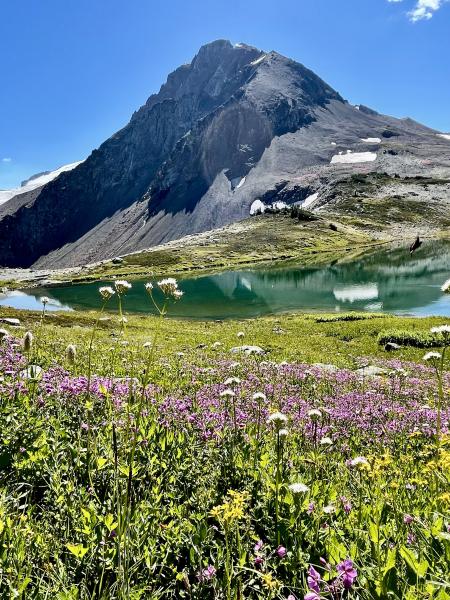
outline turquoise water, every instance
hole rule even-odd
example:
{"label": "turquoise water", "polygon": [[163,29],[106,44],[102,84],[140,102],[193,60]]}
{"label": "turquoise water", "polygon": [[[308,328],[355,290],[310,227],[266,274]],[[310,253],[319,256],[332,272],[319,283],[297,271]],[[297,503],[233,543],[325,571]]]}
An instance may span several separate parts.
{"label": "turquoise water", "polygon": [[[450,295],[444,295],[440,289],[444,281],[450,277],[450,244],[442,242],[428,242],[413,255],[405,248],[384,249],[353,261],[340,262],[317,268],[296,266],[250,270],[230,271],[208,276],[200,276],[180,280],[180,287],[185,293],[180,301],[170,306],[169,312],[172,316],[201,319],[251,318],[262,315],[293,311],[323,311],[330,312],[359,310],[374,312],[382,311],[401,314],[450,316]],[[18,308],[41,309],[40,296],[50,297],[49,310],[80,310],[100,307],[98,286],[110,284],[111,280],[105,282],[17,292],[0,298],[0,303]],[[144,287],[145,281],[135,281],[125,300],[125,311],[151,314],[154,310]],[[113,298],[109,308],[117,308],[117,301]]]}

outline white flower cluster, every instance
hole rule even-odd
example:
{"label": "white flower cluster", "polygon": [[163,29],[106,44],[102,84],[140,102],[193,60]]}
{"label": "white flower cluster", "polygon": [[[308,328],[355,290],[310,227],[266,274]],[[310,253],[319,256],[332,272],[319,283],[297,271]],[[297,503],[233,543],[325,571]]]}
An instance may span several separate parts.
{"label": "white flower cluster", "polygon": [[117,280],[115,283],[115,289],[119,296],[124,295],[131,289],[132,285],[128,282],[124,280]]}
{"label": "white flower cluster", "polygon": [[172,278],[167,278],[162,280],[157,283],[158,286],[166,297],[170,297],[176,300],[180,299],[184,293],[178,289],[178,283],[176,279]]}
{"label": "white flower cluster", "polygon": [[99,288],[99,292],[101,297],[105,301],[109,300],[115,293],[114,289],[112,287],[108,286],[104,286]]}

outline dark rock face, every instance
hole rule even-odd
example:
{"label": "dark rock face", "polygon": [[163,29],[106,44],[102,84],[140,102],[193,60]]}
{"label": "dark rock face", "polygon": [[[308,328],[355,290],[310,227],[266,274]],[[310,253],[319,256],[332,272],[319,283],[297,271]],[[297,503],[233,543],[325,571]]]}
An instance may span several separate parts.
{"label": "dark rock face", "polygon": [[381,152],[373,168],[386,168],[386,161],[398,153],[396,166],[398,172],[416,169],[420,149],[405,160],[402,143],[434,142],[439,149],[450,150],[450,143],[418,124],[384,117],[365,107],[353,108],[341,96],[305,67],[274,52],[266,53],[242,44],[234,46],[220,39],[201,48],[191,64],[182,66],[169,75],[166,83],[133,116],[129,124],[105,142],[74,170],[63,174],[39,190],[17,196],[0,207],[0,265],[14,267],[36,265],[50,267],[70,266],[112,257],[229,223],[247,217],[253,200],[272,198],[290,203],[301,201],[328,183],[340,168],[348,176],[350,165],[330,166],[331,157],[339,151],[367,152],[374,148],[363,139],[376,137],[393,147]]}

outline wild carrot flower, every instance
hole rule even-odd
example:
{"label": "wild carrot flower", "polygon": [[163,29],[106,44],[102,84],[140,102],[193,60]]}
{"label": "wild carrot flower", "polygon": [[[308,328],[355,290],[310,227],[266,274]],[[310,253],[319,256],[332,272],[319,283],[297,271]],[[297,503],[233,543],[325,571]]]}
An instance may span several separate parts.
{"label": "wild carrot flower", "polygon": [[104,286],[99,288],[99,293],[103,300],[106,301],[110,299],[115,293],[114,289],[112,287],[108,286]]}
{"label": "wild carrot flower", "polygon": [[128,282],[125,280],[119,280],[115,281],[115,286],[116,292],[120,295],[124,295],[131,289],[132,285]]}
{"label": "wild carrot flower", "polygon": [[279,430],[278,434],[280,438],[284,438],[288,436],[289,434],[289,430],[287,428],[283,428]]}
{"label": "wild carrot flower", "polygon": [[30,352],[33,344],[33,335],[29,330],[25,335],[23,339],[23,348],[25,352]]}
{"label": "wild carrot flower", "polygon": [[49,298],[46,296],[42,296],[40,299],[41,302],[45,307],[48,302],[49,304]]}
{"label": "wild carrot flower", "polygon": [[253,400],[256,401],[260,401],[258,400],[265,401],[266,401],[266,395],[261,392],[257,392],[253,394]]}
{"label": "wild carrot flower", "polygon": [[145,284],[145,290],[150,294],[151,294],[154,286],[153,285],[151,282],[149,282]]}

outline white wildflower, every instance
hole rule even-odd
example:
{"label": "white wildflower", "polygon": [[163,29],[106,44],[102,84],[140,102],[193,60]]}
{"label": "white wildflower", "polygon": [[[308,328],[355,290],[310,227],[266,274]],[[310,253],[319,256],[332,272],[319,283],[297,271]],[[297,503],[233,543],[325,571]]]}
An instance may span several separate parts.
{"label": "white wildflower", "polygon": [[99,292],[103,300],[107,301],[108,300],[115,294],[115,292],[113,288],[109,286],[104,286],[99,288]]}
{"label": "white wildflower", "polygon": [[284,438],[288,436],[289,434],[289,430],[286,428],[281,428],[278,433],[279,437]]}
{"label": "white wildflower", "polygon": [[319,419],[322,417],[322,413],[320,410],[316,409],[311,409],[310,411],[309,409],[308,416],[313,420]]}
{"label": "white wildflower", "polygon": [[114,285],[115,285],[116,292],[120,295],[124,295],[131,289],[132,285],[128,282],[125,280],[117,280]]}
{"label": "white wildflower", "polygon": [[72,365],[75,363],[77,350],[76,352],[76,346],[73,344],[69,344],[66,349],[66,357],[68,362]]}
{"label": "white wildflower", "polygon": [[266,397],[264,393],[260,392],[257,392],[253,394],[253,400],[256,401],[260,401],[258,400],[265,401],[266,401]]}
{"label": "white wildflower", "polygon": [[323,512],[326,514],[332,514],[336,512],[336,509],[334,505],[328,505],[323,508]]}
{"label": "white wildflower", "polygon": [[26,352],[30,352],[33,344],[33,335],[29,330],[25,335],[22,342],[23,346],[23,350]]}
{"label": "white wildflower", "polygon": [[362,456],[358,456],[353,459],[350,460],[348,464],[353,467],[364,466],[369,466],[369,463],[366,458]]}
{"label": "white wildflower", "polygon": [[237,333],[237,337],[239,338],[243,338],[245,335],[246,334],[242,331],[240,331]]}
{"label": "white wildflower", "polygon": [[225,380],[224,385],[229,386],[238,385],[242,382],[241,381],[238,377],[230,377]]}
{"label": "white wildflower", "polygon": [[45,306],[48,302],[49,304],[49,298],[46,296],[42,296],[40,299],[41,303]]}
{"label": "white wildflower", "polygon": [[442,325],[440,326],[432,327],[430,331],[434,334],[440,334],[445,335],[450,334],[450,325]]}
{"label": "white wildflower", "polygon": [[178,289],[178,284],[176,279],[172,278],[166,278],[156,283],[162,292],[166,297],[171,297],[175,299],[179,299],[184,293]]}
{"label": "white wildflower", "polygon": [[330,437],[322,437],[320,441],[320,445],[324,446],[328,446],[333,444],[333,442]]}
{"label": "white wildflower", "polygon": [[20,378],[25,379],[35,380],[38,379],[42,376],[42,369],[40,366],[36,365],[29,365],[29,367],[19,373]]}
{"label": "white wildflower", "polygon": [[220,393],[220,397],[234,397],[235,395],[235,394],[230,388],[226,389]]}
{"label": "white wildflower", "polygon": [[310,488],[306,485],[302,483],[293,483],[288,486],[289,490],[294,494],[305,494],[309,492]]}
{"label": "white wildflower", "polygon": [[423,360],[427,362],[429,361],[433,361],[440,360],[441,358],[441,354],[437,352],[429,352],[424,355]]}
{"label": "white wildflower", "polygon": [[287,416],[280,412],[275,412],[270,415],[269,416],[267,422],[269,423],[273,423],[277,426],[281,427],[281,425],[287,423],[288,419]]}
{"label": "white wildflower", "polygon": [[153,345],[154,344],[150,341],[148,341],[143,344],[143,348],[151,348]]}
{"label": "white wildflower", "polygon": [[149,282],[144,285],[145,289],[150,295],[152,291],[154,286],[153,285],[151,282]]}

